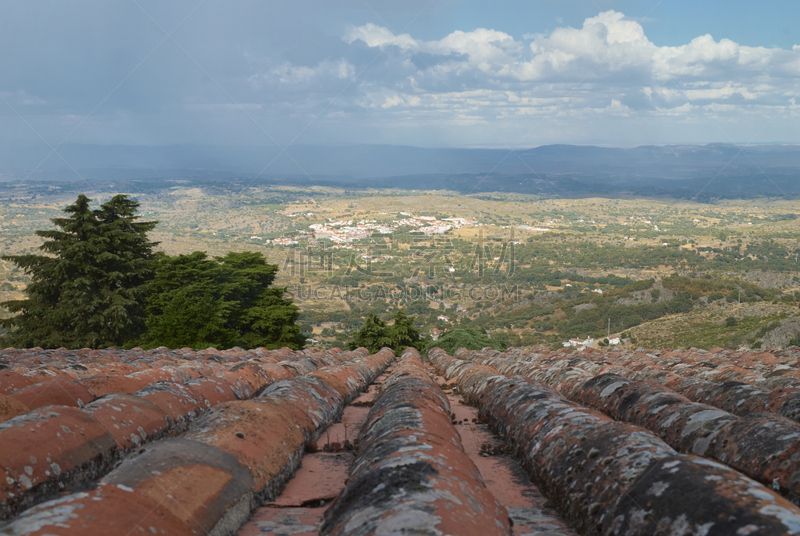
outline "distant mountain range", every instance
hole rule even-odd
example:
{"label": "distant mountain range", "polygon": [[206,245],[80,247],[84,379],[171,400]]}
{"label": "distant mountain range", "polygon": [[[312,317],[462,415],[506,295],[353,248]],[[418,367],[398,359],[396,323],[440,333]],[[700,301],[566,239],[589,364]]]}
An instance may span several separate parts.
{"label": "distant mountain range", "polygon": [[505,191],[557,196],[614,195],[661,195],[685,198],[775,196],[800,197],[800,145],[739,146],[724,144],[702,145],[643,146],[629,149],[588,146],[554,145],[522,150],[488,149],[446,149],[377,145],[330,146],[294,146],[282,153],[275,147],[216,147],[181,145],[172,146],[68,145],[59,148],[60,156],[52,155],[47,147],[0,147],[0,180],[74,181],[80,178],[112,180],[166,178],[281,180],[305,184],[338,184],[353,187],[384,187],[418,189],[447,189],[469,192]]}

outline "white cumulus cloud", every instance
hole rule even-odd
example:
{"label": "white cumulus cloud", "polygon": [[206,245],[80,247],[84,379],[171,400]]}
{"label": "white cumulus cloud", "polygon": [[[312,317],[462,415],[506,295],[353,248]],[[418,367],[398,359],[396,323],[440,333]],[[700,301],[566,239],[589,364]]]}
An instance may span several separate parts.
{"label": "white cumulus cloud", "polygon": [[582,109],[591,114],[602,112],[616,115],[683,112],[694,113],[701,109],[711,112],[750,105],[771,105],[790,106],[789,100],[797,96],[800,76],[800,46],[788,49],[744,46],[726,38],[716,39],[710,35],[701,35],[680,46],[658,46],[648,38],[641,23],[611,9],[586,19],[580,28],[560,27],[547,34],[529,34],[519,41],[507,33],[493,29],[480,28],[470,31],[456,31],[438,40],[419,40],[408,34],[396,35],[387,28],[373,24],[351,28],[344,36],[345,43],[381,49],[385,56],[382,60],[393,77],[375,75],[362,81],[364,93],[376,95],[369,102],[381,102],[384,109],[394,110],[411,106],[411,96],[416,98],[414,107],[420,114],[426,110],[427,95],[465,93],[475,90],[495,92],[502,96],[503,105],[493,104],[490,108],[505,107],[501,115],[529,115],[537,108],[544,112],[553,108],[552,99],[560,98],[559,108]]}

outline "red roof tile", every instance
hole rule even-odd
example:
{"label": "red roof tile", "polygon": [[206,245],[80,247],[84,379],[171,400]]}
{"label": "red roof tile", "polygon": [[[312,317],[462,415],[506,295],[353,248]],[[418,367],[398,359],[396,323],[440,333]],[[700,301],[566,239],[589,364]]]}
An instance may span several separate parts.
{"label": "red roof tile", "polygon": [[103,465],[104,457],[108,461],[115,446],[114,440],[104,427],[87,412],[76,408],[60,406],[39,409],[0,424],[0,466],[6,475],[0,485],[0,519],[32,501],[34,496],[29,491],[41,485],[48,489],[37,490],[43,494],[58,489],[54,483],[59,480],[69,482],[80,476],[71,473],[77,471],[86,471],[88,478]]}
{"label": "red roof tile", "polygon": [[28,407],[12,397],[0,393],[0,423],[17,416],[29,412]]}
{"label": "red roof tile", "polygon": [[111,373],[113,374],[98,374],[81,380],[80,383],[92,392],[95,396],[99,397],[104,396],[109,394],[120,393],[132,394],[141,389],[149,385],[148,380],[141,376],[128,376],[121,374]]}
{"label": "red roof tile", "polygon": [[[172,422],[191,429],[185,438],[164,440],[135,449],[122,464],[104,478],[96,491],[70,496],[70,518],[88,534],[104,534],[118,526],[113,519],[120,490],[130,494],[130,509],[143,519],[148,511],[158,516],[173,533],[220,531],[229,531],[247,518],[256,491],[265,497],[274,494],[295,468],[306,440],[316,438],[321,429],[341,414],[343,402],[354,397],[394,358],[390,351],[363,358],[361,353],[336,354],[334,362],[355,358],[349,365],[353,370],[349,373],[344,368],[283,382],[254,401],[225,401],[234,396],[229,386],[215,377],[189,381],[185,384],[161,383],[149,386],[133,395],[121,394],[108,395],[87,405],[84,411],[73,408],[48,408],[13,419],[9,423],[26,422],[39,412],[50,411],[52,432],[42,428],[39,438],[58,437],[56,427],[74,417],[62,419],[55,411],[76,412],[95,426],[85,432],[91,439],[82,446],[78,440],[70,452],[93,454],[88,448],[99,444],[92,434],[102,430],[105,443],[90,463],[80,463],[76,453],[63,456],[78,461],[65,483],[95,477],[109,468],[114,449],[129,449],[139,443],[176,430]],[[14,521],[10,530],[29,529],[36,526],[56,533],[65,527],[54,527],[48,521],[58,516],[64,499],[40,505]],[[208,369],[232,372],[241,381],[254,386],[272,379],[260,362],[251,361],[233,371],[213,361],[208,361]],[[40,500],[58,487],[58,481],[51,479],[40,482],[42,493],[24,495],[25,502]],[[306,358],[306,369],[327,361],[325,354],[313,353],[313,359]],[[191,419],[207,406],[217,406],[211,412],[190,424]],[[257,473],[262,490],[257,489],[251,473]],[[137,529],[145,526],[137,526],[126,513],[124,519]],[[58,444],[52,439],[41,444]],[[110,505],[108,509],[101,508],[103,502]],[[223,354],[228,362],[232,353]],[[240,350],[235,354],[250,355]]]}
{"label": "red roof tile", "polygon": [[180,423],[192,419],[203,409],[207,407],[206,400],[199,398],[197,393],[185,385],[168,382],[163,382],[148,387],[138,392],[136,395],[152,403],[168,415],[173,422]]}
{"label": "red roof tile", "polygon": [[81,407],[95,399],[94,394],[86,387],[77,381],[64,378],[56,378],[37,383],[13,392],[9,395],[32,410],[41,407],[51,405],[59,405]]}
{"label": "red roof tile", "polygon": [[423,369],[416,352],[406,351],[404,358],[384,385],[384,389],[374,406],[359,438],[359,453],[344,492],[327,512],[321,534],[385,534],[404,532],[424,534],[512,534],[507,511],[486,489],[475,466],[463,450],[457,431],[450,422],[450,409],[446,397]]}
{"label": "red roof tile", "polygon": [[7,527],[11,534],[36,536],[80,536],[131,535],[197,536],[197,532],[172,513],[169,507],[143,495],[135,494],[129,487],[110,484],[101,484],[98,488],[89,492],[80,492],[42,504],[27,511]]}
{"label": "red roof tile", "polygon": [[[103,483],[123,489],[129,489],[133,498],[160,505],[181,521],[186,528],[200,534],[212,533],[218,525],[223,524],[227,515],[245,516],[249,514],[252,500],[253,480],[248,470],[240,465],[236,457],[215,447],[186,439],[176,438],[152,443],[129,458],[104,479]],[[112,516],[115,512],[107,511],[102,517]],[[244,520],[240,518],[236,526]]]}
{"label": "red roof tile", "polygon": [[188,381],[185,385],[191,392],[195,394],[197,399],[206,400],[206,407],[210,408],[222,403],[238,399],[237,398],[232,385],[226,380],[218,378],[203,378]]}
{"label": "red roof tile", "polygon": [[16,372],[4,370],[6,371],[0,371],[0,394],[9,394],[19,389],[21,389],[32,384],[32,380]]}
{"label": "red roof tile", "polygon": [[[706,460],[671,453],[668,447],[643,430],[595,416],[531,382],[494,375],[484,370],[479,381],[475,375],[458,384],[468,397],[480,402],[497,427],[506,434],[521,451],[532,476],[568,514],[587,530],[618,534],[653,534],[663,530],[689,530],[695,532],[719,526],[722,534],[747,533],[760,527],[767,529],[764,534],[800,532],[800,509],[764,487],[723,465]],[[658,414],[693,405],[679,400],[664,404],[664,391],[658,388],[647,390],[639,398],[633,387],[642,385],[613,375],[606,375],[597,383],[587,382],[591,400],[608,406],[611,413],[641,415],[628,406],[648,397]],[[684,425],[678,423],[683,414],[677,412],[674,429],[691,434],[705,426],[704,415],[689,412]],[[726,422],[712,416],[718,435],[710,450],[722,449],[721,436],[745,420],[732,417]],[[448,369],[458,362],[440,350],[430,350],[429,357],[438,368]],[[742,454],[753,456],[756,448],[745,445]],[[789,449],[776,447],[776,451],[791,458]],[[461,375],[471,368],[460,362]],[[485,364],[487,352],[475,357]],[[579,382],[570,385],[577,393],[581,388]],[[784,420],[785,426],[797,426],[792,421]],[[725,414],[721,410],[710,408],[711,412]],[[712,497],[704,504],[704,496]]]}
{"label": "red roof tile", "polygon": [[196,421],[185,437],[207,444],[215,446],[226,452],[233,453],[240,462],[252,471],[256,491],[260,491],[266,487],[301,450],[307,438],[314,429],[310,421],[302,411],[266,401],[239,401],[222,404]]}
{"label": "red roof tile", "polygon": [[169,429],[169,420],[166,412],[151,402],[141,397],[127,394],[120,393],[106,396],[97,400],[86,406],[85,410],[95,418],[115,440],[117,450],[126,450],[138,446],[144,442],[158,438],[161,434]]}

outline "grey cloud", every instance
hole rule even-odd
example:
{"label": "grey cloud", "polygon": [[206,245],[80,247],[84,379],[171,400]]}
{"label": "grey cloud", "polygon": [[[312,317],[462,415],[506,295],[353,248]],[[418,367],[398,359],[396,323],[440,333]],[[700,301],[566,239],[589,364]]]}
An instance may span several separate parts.
{"label": "grey cloud", "polygon": [[[350,141],[416,144],[497,143],[497,138],[532,141],[539,138],[524,137],[533,126],[549,120],[552,135],[606,135],[602,124],[642,121],[645,126],[660,118],[697,119],[708,113],[725,118],[763,106],[796,121],[800,109],[789,101],[799,93],[800,50],[748,47],[702,36],[680,47],[659,47],[649,41],[641,25],[612,10],[589,18],[581,27],[561,29],[519,40],[497,28],[453,28],[430,40],[418,36],[413,25],[403,35],[402,30],[422,9],[443,10],[458,2],[373,0],[298,0],[294,1],[138,0],[146,15],[132,2],[36,0],[0,3],[0,17],[6,23],[0,37],[0,96],[51,142],[58,143],[105,99],[104,104],[75,133],[70,141],[113,143],[271,143],[260,129],[284,144],[302,132],[302,142]],[[0,106],[0,140],[38,139],[9,107]],[[177,45],[166,38],[150,16],[169,33],[200,5],[172,36]],[[598,129],[584,134],[582,123]],[[680,131],[673,123],[668,132]]]}

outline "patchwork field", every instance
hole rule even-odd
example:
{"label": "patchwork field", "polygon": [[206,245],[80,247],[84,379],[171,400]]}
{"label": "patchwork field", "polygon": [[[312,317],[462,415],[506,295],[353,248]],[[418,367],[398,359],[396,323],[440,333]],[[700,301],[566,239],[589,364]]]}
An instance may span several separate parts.
{"label": "patchwork field", "polygon": [[[399,308],[407,309],[427,339],[454,326],[481,329],[508,346],[544,345],[555,349],[570,338],[616,339],[631,349],[638,345],[700,348],[785,347],[800,334],[799,203],[790,199],[713,199],[706,203],[663,198],[592,198],[558,199],[514,193],[474,193],[309,187],[236,181],[163,180],[108,183],[1,185],[4,201],[0,202],[0,253],[9,254],[35,253],[41,241],[34,231],[51,228],[50,221],[82,191],[100,203],[119,191],[129,193],[139,201],[142,219],[160,221],[151,235],[162,252],[177,254],[201,250],[217,256],[232,251],[259,251],[280,268],[276,283],[286,288],[302,311],[301,326],[313,345],[321,348],[342,347],[370,312],[386,320]],[[9,261],[0,261],[0,301],[21,297],[29,276]],[[754,321],[752,311],[768,309],[762,320]],[[723,324],[732,316],[738,322],[734,330]]]}

